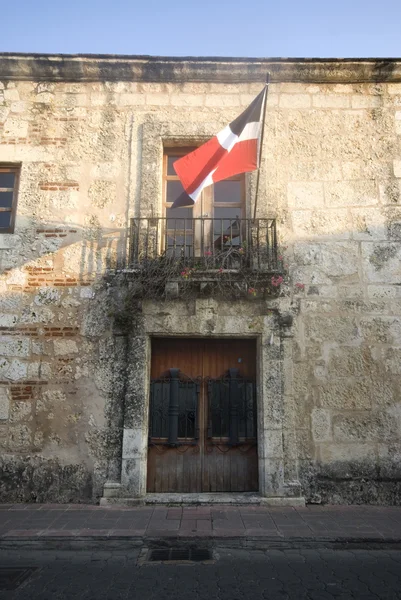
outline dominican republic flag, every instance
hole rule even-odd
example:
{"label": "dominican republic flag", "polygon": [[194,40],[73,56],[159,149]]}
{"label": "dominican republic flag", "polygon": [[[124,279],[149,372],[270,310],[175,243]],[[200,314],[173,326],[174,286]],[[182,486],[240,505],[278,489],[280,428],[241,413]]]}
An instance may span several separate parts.
{"label": "dominican republic flag", "polygon": [[264,105],[266,101],[267,85],[263,89],[247,108],[233,121],[215,136],[203,145],[173,163],[174,168],[184,188],[185,192],[176,199],[171,208],[186,206],[192,206],[197,201],[205,187],[238,174],[252,171],[258,168],[260,141],[263,123]]}

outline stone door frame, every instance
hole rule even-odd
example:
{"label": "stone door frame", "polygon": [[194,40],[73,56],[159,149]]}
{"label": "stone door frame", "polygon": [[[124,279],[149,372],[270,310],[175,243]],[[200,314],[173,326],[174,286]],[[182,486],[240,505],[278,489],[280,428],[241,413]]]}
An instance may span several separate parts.
{"label": "stone door frame", "polygon": [[183,320],[178,300],[175,304],[172,315],[161,325],[159,316],[160,304],[150,302],[144,304],[144,309],[128,340],[126,387],[122,436],[121,481],[106,482],[105,489],[110,488],[106,496],[141,499],[146,497],[150,368],[152,337],[247,338],[256,339],[257,366],[257,396],[259,495],[266,498],[281,498],[299,496],[300,488],[297,476],[298,472],[292,390],[292,336],[288,328],[281,326],[277,314],[253,317],[254,311],[237,310],[237,316],[216,316],[216,301],[209,299],[196,299],[195,304],[195,314]]}

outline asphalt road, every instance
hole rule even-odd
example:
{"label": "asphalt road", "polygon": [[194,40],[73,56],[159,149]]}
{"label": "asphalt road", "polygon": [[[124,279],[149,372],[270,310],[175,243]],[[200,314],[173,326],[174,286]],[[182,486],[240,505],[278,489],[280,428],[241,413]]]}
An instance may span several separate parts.
{"label": "asphalt road", "polygon": [[38,567],[15,591],[0,591],[0,600],[156,600],[245,600],[280,600],[291,599],[324,600],[357,598],[361,600],[390,600],[401,599],[401,550],[273,550],[264,552],[253,550],[229,550],[225,548],[214,550],[215,561],[211,564],[138,564],[145,555],[138,550],[105,552],[81,551],[71,552],[34,550],[26,551],[0,551],[0,574],[6,575],[5,569],[20,567]]}

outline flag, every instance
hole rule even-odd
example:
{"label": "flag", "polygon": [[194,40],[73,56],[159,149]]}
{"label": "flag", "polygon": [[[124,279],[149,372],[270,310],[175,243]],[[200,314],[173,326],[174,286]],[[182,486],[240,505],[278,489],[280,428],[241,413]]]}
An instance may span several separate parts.
{"label": "flag", "polygon": [[204,188],[217,182],[241,173],[252,171],[258,168],[260,141],[263,123],[264,105],[266,101],[267,84],[264,89],[240,115],[213,138],[192,152],[174,162],[173,166],[184,188],[184,192],[176,199],[171,208],[176,208],[182,206],[192,206],[198,199]]}

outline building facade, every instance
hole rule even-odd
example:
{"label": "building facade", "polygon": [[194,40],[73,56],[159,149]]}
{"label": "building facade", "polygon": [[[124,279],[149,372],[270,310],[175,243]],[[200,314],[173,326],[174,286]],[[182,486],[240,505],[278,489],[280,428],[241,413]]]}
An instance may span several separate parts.
{"label": "building facade", "polygon": [[[0,64],[0,500],[16,502],[136,502],[195,494],[201,500],[220,492],[267,503],[400,503],[401,487],[401,60],[182,59],[152,57],[0,55]],[[194,209],[170,209],[181,189],[172,165],[175,159],[206,141],[239,115],[263,87],[267,71],[272,75],[267,102],[257,205],[255,210],[256,171],[207,188]]]}

